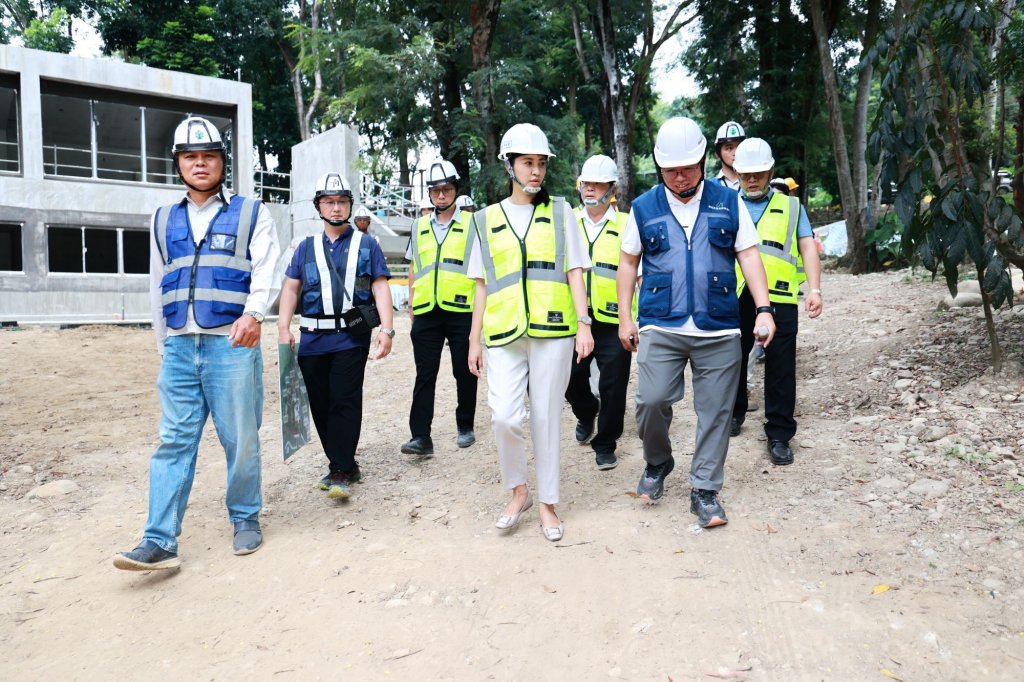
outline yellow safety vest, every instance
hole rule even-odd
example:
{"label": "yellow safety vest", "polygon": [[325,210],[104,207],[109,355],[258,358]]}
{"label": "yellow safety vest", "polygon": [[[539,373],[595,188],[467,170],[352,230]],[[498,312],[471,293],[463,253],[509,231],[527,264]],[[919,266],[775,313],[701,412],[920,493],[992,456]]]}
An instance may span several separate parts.
{"label": "yellow safety vest", "polygon": [[[616,283],[616,278],[621,252],[621,241],[627,225],[629,214],[616,211],[614,219],[605,222],[595,240],[591,243],[585,225],[585,207],[578,207],[576,213],[583,238],[588,244],[592,267],[586,274],[586,281],[588,296],[588,303],[595,319],[604,323],[618,324],[618,305]],[[637,298],[633,297],[632,318],[636,319],[637,305]]]}
{"label": "yellow safety vest", "polygon": [[494,204],[472,215],[479,238],[487,292],[486,306],[483,319],[483,343],[489,347],[505,346],[523,335],[540,338],[570,337],[576,334],[577,318],[566,274],[566,248],[564,217],[564,197],[553,197],[549,204],[535,206],[531,222],[523,239],[517,236],[500,204]]}
{"label": "yellow safety vest", "polygon": [[[797,229],[801,207],[798,198],[785,195],[774,191],[757,225],[760,255],[767,275],[770,302],[797,304],[799,284],[804,280],[802,259],[799,253],[797,235]],[[745,284],[738,261],[736,267],[738,294],[742,294]]]}
{"label": "yellow safety vest", "polygon": [[431,222],[431,214],[422,217],[415,223],[412,235],[412,249],[413,292],[412,311],[417,314],[429,312],[436,307],[453,312],[471,312],[475,293],[475,281],[467,276],[472,243],[470,239],[470,214],[459,211],[458,220],[453,219],[442,241],[438,243]]}

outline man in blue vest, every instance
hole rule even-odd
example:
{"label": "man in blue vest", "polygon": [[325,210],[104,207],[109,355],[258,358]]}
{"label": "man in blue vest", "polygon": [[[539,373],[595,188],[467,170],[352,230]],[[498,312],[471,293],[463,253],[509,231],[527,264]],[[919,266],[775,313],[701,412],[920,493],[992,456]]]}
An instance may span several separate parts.
{"label": "man in blue vest", "polygon": [[[729,425],[740,368],[740,320],[736,292],[736,262],[740,265],[757,306],[755,327],[762,330],[766,347],[775,331],[764,270],[759,257],[754,226],[736,191],[703,181],[707,142],[697,125],[690,118],[678,117],[667,120],[657,134],[654,156],[662,183],[635,199],[623,240],[617,279],[619,338],[625,349],[638,353],[637,426],[643,444],[646,466],[637,488],[637,497],[650,502],[662,497],[665,479],[674,467],[669,430],[672,418],[672,405],[683,398],[685,365],[692,364],[694,409],[697,415],[696,440],[690,475],[691,509],[702,528],[727,524],[726,512],[717,498],[724,481],[724,465],[729,445]],[[630,313],[641,257],[643,272],[638,304],[639,330]]]}
{"label": "man in blue vest", "polygon": [[[822,310],[820,262],[810,223],[797,197],[776,192],[769,185],[776,163],[767,141],[757,138],[749,138],[739,144],[734,164],[740,176],[742,201],[757,226],[760,255],[768,278],[768,291],[778,328],[774,343],[766,350],[764,384],[765,426],[769,457],[773,464],[780,466],[793,464],[794,458],[789,442],[796,432],[795,408],[796,392],[796,349],[798,326],[798,289],[805,276],[809,286],[805,306],[811,319],[818,317]],[[751,332],[755,303],[741,280],[739,302],[741,319],[745,322],[741,339],[744,368],[755,337]],[[730,435],[739,435],[747,409],[747,393],[741,385],[736,395]]]}
{"label": "man in blue vest", "polygon": [[189,117],[176,128],[172,150],[175,168],[188,190],[180,202],[158,209],[152,221],[150,288],[157,347],[162,356],[158,385],[162,410],[160,442],[150,462],[149,513],[142,541],[134,550],[115,555],[114,564],[118,569],[141,571],[179,567],[177,543],[194,477],[199,444],[207,417],[212,415],[227,461],[226,507],[234,530],[233,549],[238,556],[256,551],[263,541],[258,517],[262,506],[259,432],[263,409],[262,360],[259,344],[263,317],[268,306],[274,268],[280,251],[270,212],[259,201],[231,194],[224,187],[226,154],[219,130],[205,118]]}
{"label": "man in blue vest", "polygon": [[312,201],[324,225],[321,233],[307,237],[298,245],[286,270],[279,306],[278,333],[279,344],[296,345],[290,325],[297,311],[302,334],[298,352],[298,362],[307,391],[312,417],[330,468],[317,486],[332,500],[347,500],[351,495],[351,485],[363,479],[356,458],[356,451],[361,433],[364,380],[373,327],[381,325],[376,337],[375,360],[385,357],[390,353],[394,336],[392,299],[388,280],[390,274],[378,241],[350,225],[354,194],[340,173],[326,173],[317,182]]}

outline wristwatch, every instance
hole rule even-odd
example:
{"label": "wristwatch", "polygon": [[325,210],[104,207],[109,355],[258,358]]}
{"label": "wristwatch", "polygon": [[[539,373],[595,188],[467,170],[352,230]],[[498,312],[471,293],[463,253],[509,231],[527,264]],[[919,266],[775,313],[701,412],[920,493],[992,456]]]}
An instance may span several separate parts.
{"label": "wristwatch", "polygon": [[254,311],[245,311],[243,314],[254,318],[257,322],[261,323],[265,320],[265,315],[261,313]]}
{"label": "wristwatch", "polygon": [[812,288],[811,290],[810,288],[810,293],[815,294],[821,295],[823,291],[819,288]]}
{"label": "wristwatch", "polygon": [[775,310],[773,306],[761,306],[756,308],[756,314],[766,313],[774,316]]}
{"label": "wristwatch", "polygon": [[389,338],[393,339],[396,334],[395,329],[391,328],[380,327],[379,332],[384,334],[388,336]]}
{"label": "wristwatch", "polygon": [[578,316],[578,322],[590,326],[593,324],[593,318],[587,314],[582,316]]}

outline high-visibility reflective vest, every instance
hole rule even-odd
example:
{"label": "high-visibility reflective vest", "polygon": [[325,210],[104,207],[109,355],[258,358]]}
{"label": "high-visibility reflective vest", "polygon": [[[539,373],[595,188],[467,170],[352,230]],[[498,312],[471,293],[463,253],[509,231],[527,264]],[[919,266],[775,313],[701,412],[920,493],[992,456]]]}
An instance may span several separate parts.
{"label": "high-visibility reflective vest", "polygon": [[[766,272],[770,301],[776,303],[797,304],[799,284],[804,280],[802,259],[798,248],[797,229],[801,208],[799,198],[772,191],[767,206],[757,224],[760,255]],[[742,294],[745,284],[741,270],[737,264],[738,293]]]}
{"label": "high-visibility reflective vest", "polygon": [[535,206],[531,222],[523,239],[517,236],[500,204],[494,204],[472,215],[479,239],[487,293],[487,300],[483,320],[483,342],[488,348],[507,345],[523,335],[541,338],[566,337],[576,335],[577,318],[566,274],[565,206],[563,197],[553,197],[548,204]]}
{"label": "high-visibility reflective vest", "polygon": [[243,314],[251,283],[252,261],[248,250],[257,219],[260,201],[235,195],[223,206],[210,223],[206,235],[199,244],[195,243],[188,215],[187,199],[158,209],[154,222],[156,243],[163,261],[162,296],[163,314],[170,329],[182,329],[186,324],[190,304],[196,322],[201,328],[209,329],[232,324]]}
{"label": "high-visibility reflective vest", "polygon": [[324,233],[307,237],[298,248],[303,249],[304,255],[302,278],[300,328],[305,332],[336,332],[347,328],[342,315],[353,307],[372,303],[372,253],[373,237],[349,228],[352,232],[343,271],[335,272],[335,265],[324,245]]}
{"label": "high-visibility reflective vest", "polygon": [[457,210],[442,241],[438,243],[431,222],[431,215],[422,216],[414,226],[412,240],[413,299],[411,303],[413,312],[417,314],[428,312],[436,307],[453,312],[472,312],[476,281],[467,276],[472,243],[470,239],[470,214]]}
{"label": "high-visibility reflective vest", "polygon": [[[621,241],[627,225],[629,214],[615,211],[615,218],[604,223],[595,240],[591,242],[585,225],[586,211],[585,207],[579,207],[576,212],[582,236],[588,245],[592,266],[585,276],[588,295],[588,304],[596,320],[618,325],[618,308],[616,280],[621,251]],[[636,316],[637,300],[634,296],[632,315],[634,320]]]}

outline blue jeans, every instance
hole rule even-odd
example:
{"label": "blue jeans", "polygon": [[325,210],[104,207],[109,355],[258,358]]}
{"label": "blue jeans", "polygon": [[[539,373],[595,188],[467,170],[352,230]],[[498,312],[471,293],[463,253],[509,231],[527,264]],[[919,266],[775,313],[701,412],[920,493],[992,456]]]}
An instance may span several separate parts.
{"label": "blue jeans", "polygon": [[194,477],[199,444],[207,418],[211,414],[227,460],[226,504],[231,522],[258,518],[262,503],[259,431],[263,408],[262,359],[260,348],[231,347],[227,336],[207,334],[188,334],[167,337],[158,383],[162,412],[159,444],[151,459],[149,511],[144,537],[169,551],[175,551]]}

